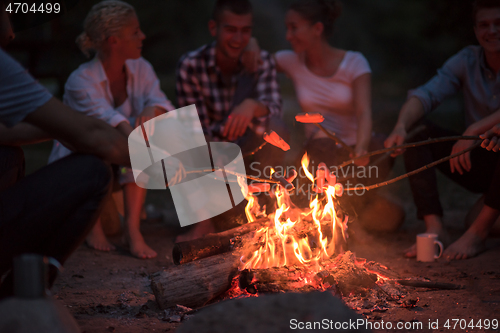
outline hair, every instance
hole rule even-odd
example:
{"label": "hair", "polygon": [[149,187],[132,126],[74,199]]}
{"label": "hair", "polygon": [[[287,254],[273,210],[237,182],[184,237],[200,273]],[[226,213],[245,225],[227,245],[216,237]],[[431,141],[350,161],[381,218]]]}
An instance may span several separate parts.
{"label": "hair", "polygon": [[221,16],[224,10],[228,10],[232,13],[237,15],[241,15],[252,14],[253,12],[252,6],[249,0],[217,0],[212,15],[212,19],[219,23],[221,18]]}
{"label": "hair", "polygon": [[289,10],[293,10],[309,21],[313,24],[320,22],[323,24],[324,28],[323,34],[325,38],[330,38],[333,34],[335,21],[340,15],[342,11],[342,6],[339,0],[299,0],[289,5]]}
{"label": "hair", "polygon": [[119,32],[126,23],[126,19],[135,14],[135,10],[130,4],[117,0],[106,0],[108,1],[103,1],[93,6],[84,21],[84,32],[77,37],[76,42],[82,52],[89,58],[91,51],[99,51],[101,48],[104,41],[111,36]]}
{"label": "hair", "polygon": [[473,2],[472,9],[472,16],[474,24],[476,20],[476,15],[479,10],[481,9],[500,8],[500,0],[476,0]]}

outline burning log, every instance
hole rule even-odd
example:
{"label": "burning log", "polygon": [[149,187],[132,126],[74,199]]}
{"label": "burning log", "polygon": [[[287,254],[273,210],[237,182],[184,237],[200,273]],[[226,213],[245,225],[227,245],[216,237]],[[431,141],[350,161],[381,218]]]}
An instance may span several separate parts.
{"label": "burning log", "polygon": [[192,308],[202,306],[223,293],[230,287],[231,281],[237,272],[237,268],[239,263],[238,256],[232,252],[194,261],[180,266],[175,266],[164,271],[155,273],[151,275],[151,286],[157,302],[161,309],[165,309],[180,304]]}
{"label": "burning log", "polygon": [[176,265],[184,264],[196,260],[212,256],[231,251],[237,247],[235,243],[236,237],[246,234],[263,226],[268,222],[268,218],[264,219],[260,219],[254,222],[245,224],[239,227],[228,230],[220,233],[210,234],[194,240],[176,243],[173,249],[173,260]]}
{"label": "burning log", "polygon": [[334,259],[322,262],[323,269],[315,274],[307,267],[289,266],[275,267],[263,269],[248,269],[241,272],[239,278],[239,287],[244,290],[250,293],[270,293],[293,291],[325,290],[326,289],[338,291],[345,296],[351,294],[365,294],[367,290],[373,288],[378,278],[377,274],[370,272],[361,265],[357,264],[353,254],[351,252],[347,252]]}

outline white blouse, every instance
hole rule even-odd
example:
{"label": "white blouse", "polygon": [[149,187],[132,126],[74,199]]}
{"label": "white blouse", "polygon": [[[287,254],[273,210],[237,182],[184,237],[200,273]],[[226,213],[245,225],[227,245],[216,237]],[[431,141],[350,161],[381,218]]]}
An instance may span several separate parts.
{"label": "white blouse", "polygon": [[[335,74],[329,77],[321,77],[311,72],[297,54],[292,51],[284,50],[276,53],[276,59],[279,66],[294,83],[297,97],[303,111],[310,113],[321,113],[325,119],[322,125],[329,130],[333,132],[348,145],[355,145],[357,140],[357,118],[354,110],[353,87],[354,80],[364,74],[372,72],[365,57],[360,52],[347,51]],[[306,134],[308,138],[313,137],[318,128],[311,124],[306,124]]]}
{"label": "white blouse", "polygon": [[[109,86],[109,82],[100,60],[96,57],[89,62],[83,64],[71,74],[65,85],[65,93],[62,101],[72,108],[85,114],[102,120],[114,127],[125,120],[134,127],[136,117],[142,112],[145,107],[153,106],[162,108],[169,112],[175,108],[160,89],[160,83],[151,64],[142,57],[134,60],[130,59],[126,61],[125,65],[127,73],[127,90],[129,107],[114,107],[114,100]],[[68,155],[72,152],[55,139],[53,147],[49,160],[50,163]]]}

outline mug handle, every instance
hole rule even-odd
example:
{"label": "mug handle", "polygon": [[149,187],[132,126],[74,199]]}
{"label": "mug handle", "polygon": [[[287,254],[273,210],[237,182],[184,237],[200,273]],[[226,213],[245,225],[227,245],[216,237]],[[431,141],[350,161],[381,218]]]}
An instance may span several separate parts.
{"label": "mug handle", "polygon": [[440,250],[438,255],[434,255],[435,260],[436,259],[440,258],[443,252],[443,248],[444,248],[442,243],[440,241],[436,240],[435,242],[434,240],[434,244],[437,244],[439,246]]}

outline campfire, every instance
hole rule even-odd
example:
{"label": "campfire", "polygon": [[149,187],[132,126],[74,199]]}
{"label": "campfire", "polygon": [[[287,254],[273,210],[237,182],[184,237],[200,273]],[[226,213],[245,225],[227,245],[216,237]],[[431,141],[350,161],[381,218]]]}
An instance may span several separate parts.
{"label": "campfire", "polygon": [[[271,188],[270,184],[258,183],[248,185],[240,179],[240,186],[248,202],[245,211],[248,222],[239,227],[221,233],[211,234],[199,239],[175,244],[172,257],[177,266],[152,275],[152,288],[160,307],[165,309],[180,305],[196,308],[218,300],[257,296],[264,293],[291,292],[328,291],[343,298],[345,302],[353,308],[374,310],[387,309],[391,302],[397,306],[414,306],[417,301],[404,301],[406,293],[397,274],[382,265],[357,258],[347,248],[347,235],[348,217],[338,204],[338,199],[343,193],[343,188],[323,162],[319,164],[314,176],[308,169],[309,160],[306,153],[302,159],[302,170],[311,184],[315,194],[311,199],[307,208],[298,208],[291,199],[288,191],[294,188],[291,184],[297,176],[295,169],[285,177],[277,172],[272,172],[272,177],[278,184]],[[255,194],[264,190],[275,200],[275,210],[266,216],[266,207],[260,207]]]}

